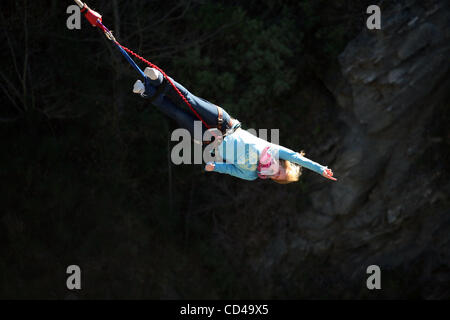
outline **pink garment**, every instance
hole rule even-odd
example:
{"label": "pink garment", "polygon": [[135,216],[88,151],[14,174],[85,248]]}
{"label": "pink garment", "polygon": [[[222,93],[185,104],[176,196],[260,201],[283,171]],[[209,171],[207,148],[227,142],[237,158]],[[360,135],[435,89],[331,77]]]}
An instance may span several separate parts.
{"label": "pink garment", "polygon": [[279,172],[279,163],[278,156],[274,154],[274,150],[267,146],[262,152],[259,158],[259,164],[258,162],[257,172],[258,176],[262,179],[266,179],[269,178]]}

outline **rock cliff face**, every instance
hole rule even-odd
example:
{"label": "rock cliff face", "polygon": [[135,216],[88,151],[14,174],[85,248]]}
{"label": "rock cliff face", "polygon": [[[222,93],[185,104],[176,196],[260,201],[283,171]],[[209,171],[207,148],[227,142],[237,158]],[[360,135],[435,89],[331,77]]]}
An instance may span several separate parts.
{"label": "rock cliff face", "polygon": [[329,254],[339,257],[335,259],[336,263],[364,267],[372,263],[391,269],[404,268],[407,276],[418,275],[417,282],[407,287],[426,289],[422,293],[429,296],[449,294],[450,284],[450,208],[448,198],[450,191],[448,164],[449,137],[444,118],[449,107],[450,17],[448,1],[405,1],[397,4],[382,16],[382,29],[378,31],[365,31],[347,45],[346,49],[339,57],[343,79],[330,83],[330,88],[342,109],[341,115],[348,129],[340,144],[335,170],[341,172],[342,178],[338,184],[333,184],[328,192],[331,196],[330,202],[323,204],[315,201],[315,209],[331,217],[338,215],[342,225],[341,233],[334,241],[336,245]]}
{"label": "rock cliff face", "polygon": [[[345,125],[342,135],[327,152],[329,159],[328,164],[340,180],[336,183],[323,183],[318,191],[309,194],[311,206],[296,217],[289,219],[289,227],[281,226],[260,255],[254,255],[249,263],[262,278],[262,284],[274,297],[329,297],[338,298],[371,297],[410,297],[439,298],[450,297],[450,192],[449,155],[450,133],[448,129],[449,111],[450,12],[448,1],[398,1],[382,13],[382,30],[363,30],[339,56],[340,72],[330,72],[324,81],[336,100],[340,118]],[[382,273],[382,290],[375,294],[366,289],[366,268],[372,264],[380,265]]]}

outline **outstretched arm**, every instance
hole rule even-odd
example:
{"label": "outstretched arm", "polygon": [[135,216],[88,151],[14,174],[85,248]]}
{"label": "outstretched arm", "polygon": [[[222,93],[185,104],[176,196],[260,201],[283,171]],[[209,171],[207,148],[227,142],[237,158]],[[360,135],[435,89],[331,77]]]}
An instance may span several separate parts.
{"label": "outstretched arm", "polygon": [[234,165],[229,163],[224,163],[208,162],[205,167],[206,172],[207,171],[213,171],[217,172],[231,175],[242,179],[249,180],[254,180],[257,178],[253,176],[252,176],[241,170]]}
{"label": "outstretched arm", "polygon": [[299,153],[289,149],[282,146],[278,146],[279,154],[279,158],[298,164],[311,170],[329,179],[334,180],[338,180],[333,177],[333,171],[326,166],[323,166],[303,156]]}

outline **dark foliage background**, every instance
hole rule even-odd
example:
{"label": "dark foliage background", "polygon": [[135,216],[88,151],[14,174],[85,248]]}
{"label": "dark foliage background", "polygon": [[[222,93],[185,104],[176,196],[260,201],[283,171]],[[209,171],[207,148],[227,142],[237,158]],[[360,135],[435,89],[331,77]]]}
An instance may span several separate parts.
{"label": "dark foliage background", "polygon": [[[262,181],[248,182],[217,174],[206,174],[200,165],[173,166],[169,159],[171,147],[170,134],[175,126],[130,90],[138,76],[106,38],[82,19],[82,30],[68,30],[66,8],[72,1],[20,1],[1,2],[1,78],[0,138],[2,149],[0,160],[0,298],[173,298],[177,299],[216,298],[285,298],[332,297],[333,284],[319,286],[311,272],[329,272],[322,260],[311,259],[310,265],[299,266],[303,271],[293,283],[283,283],[283,275],[265,283],[240,263],[241,257],[259,252],[261,243],[271,242],[278,229],[279,218],[299,214],[310,203],[306,195],[324,185],[322,178],[306,171],[300,184],[281,186]],[[340,132],[342,125],[336,118],[337,105],[322,80],[325,73],[338,68],[337,56],[365,24],[365,9],[370,1],[323,0],[279,1],[123,0],[91,0],[88,4],[103,14],[103,22],[112,29],[119,41],[159,66],[194,93],[222,106],[249,128],[280,128],[280,143],[294,149],[304,149],[309,157],[319,162],[317,148]],[[83,275],[83,290],[71,294],[65,287],[66,267],[71,264],[81,265]],[[282,282],[284,291],[271,289]]]}

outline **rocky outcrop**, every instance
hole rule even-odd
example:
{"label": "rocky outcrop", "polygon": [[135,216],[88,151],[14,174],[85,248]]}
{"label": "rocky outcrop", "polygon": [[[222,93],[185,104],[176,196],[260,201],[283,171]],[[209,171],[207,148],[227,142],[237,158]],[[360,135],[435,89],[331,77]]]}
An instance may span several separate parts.
{"label": "rocky outcrop", "polygon": [[[388,269],[404,268],[420,276],[412,287],[421,288],[433,282],[433,293],[427,292],[429,296],[449,294],[450,282],[450,208],[448,198],[450,192],[445,163],[419,166],[427,158],[430,144],[437,143],[448,150],[449,137],[434,137],[429,135],[434,117],[448,107],[450,40],[450,13],[447,1],[405,1],[395,5],[382,15],[382,30],[365,30],[355,39],[349,43],[339,58],[342,76],[328,83],[341,109],[341,117],[348,127],[345,135],[339,143],[337,160],[333,167],[341,178],[339,182],[331,185],[329,190],[319,192],[313,196],[314,211],[339,222],[340,231],[328,233],[334,245],[329,248],[324,247],[322,253],[330,256],[332,264],[340,265],[343,270],[354,270],[355,277],[365,272],[365,268],[372,263]],[[420,264],[421,270],[415,269],[413,264]],[[441,161],[448,161],[443,152]],[[326,219],[319,218],[319,224]],[[329,198],[326,202],[320,201]]]}
{"label": "rocky outcrop", "polygon": [[442,122],[441,116],[449,106],[450,9],[448,1],[398,1],[382,13],[382,30],[364,30],[349,44],[339,57],[341,71],[330,73],[325,81],[340,107],[339,116],[346,126],[343,136],[339,138],[330,154],[330,166],[340,180],[336,183],[323,183],[321,188],[310,194],[311,208],[296,217],[288,229],[281,229],[267,247],[262,259],[252,261],[255,267],[264,260],[264,266],[256,272],[273,274],[290,285],[274,288],[277,297],[293,297],[286,289],[309,281],[308,290],[302,297],[363,297],[370,294],[365,287],[366,269],[371,264],[379,265],[384,275],[383,293],[377,296],[392,297],[420,296],[426,298],[450,298],[450,188],[448,167],[449,131],[437,131],[436,125]]}

